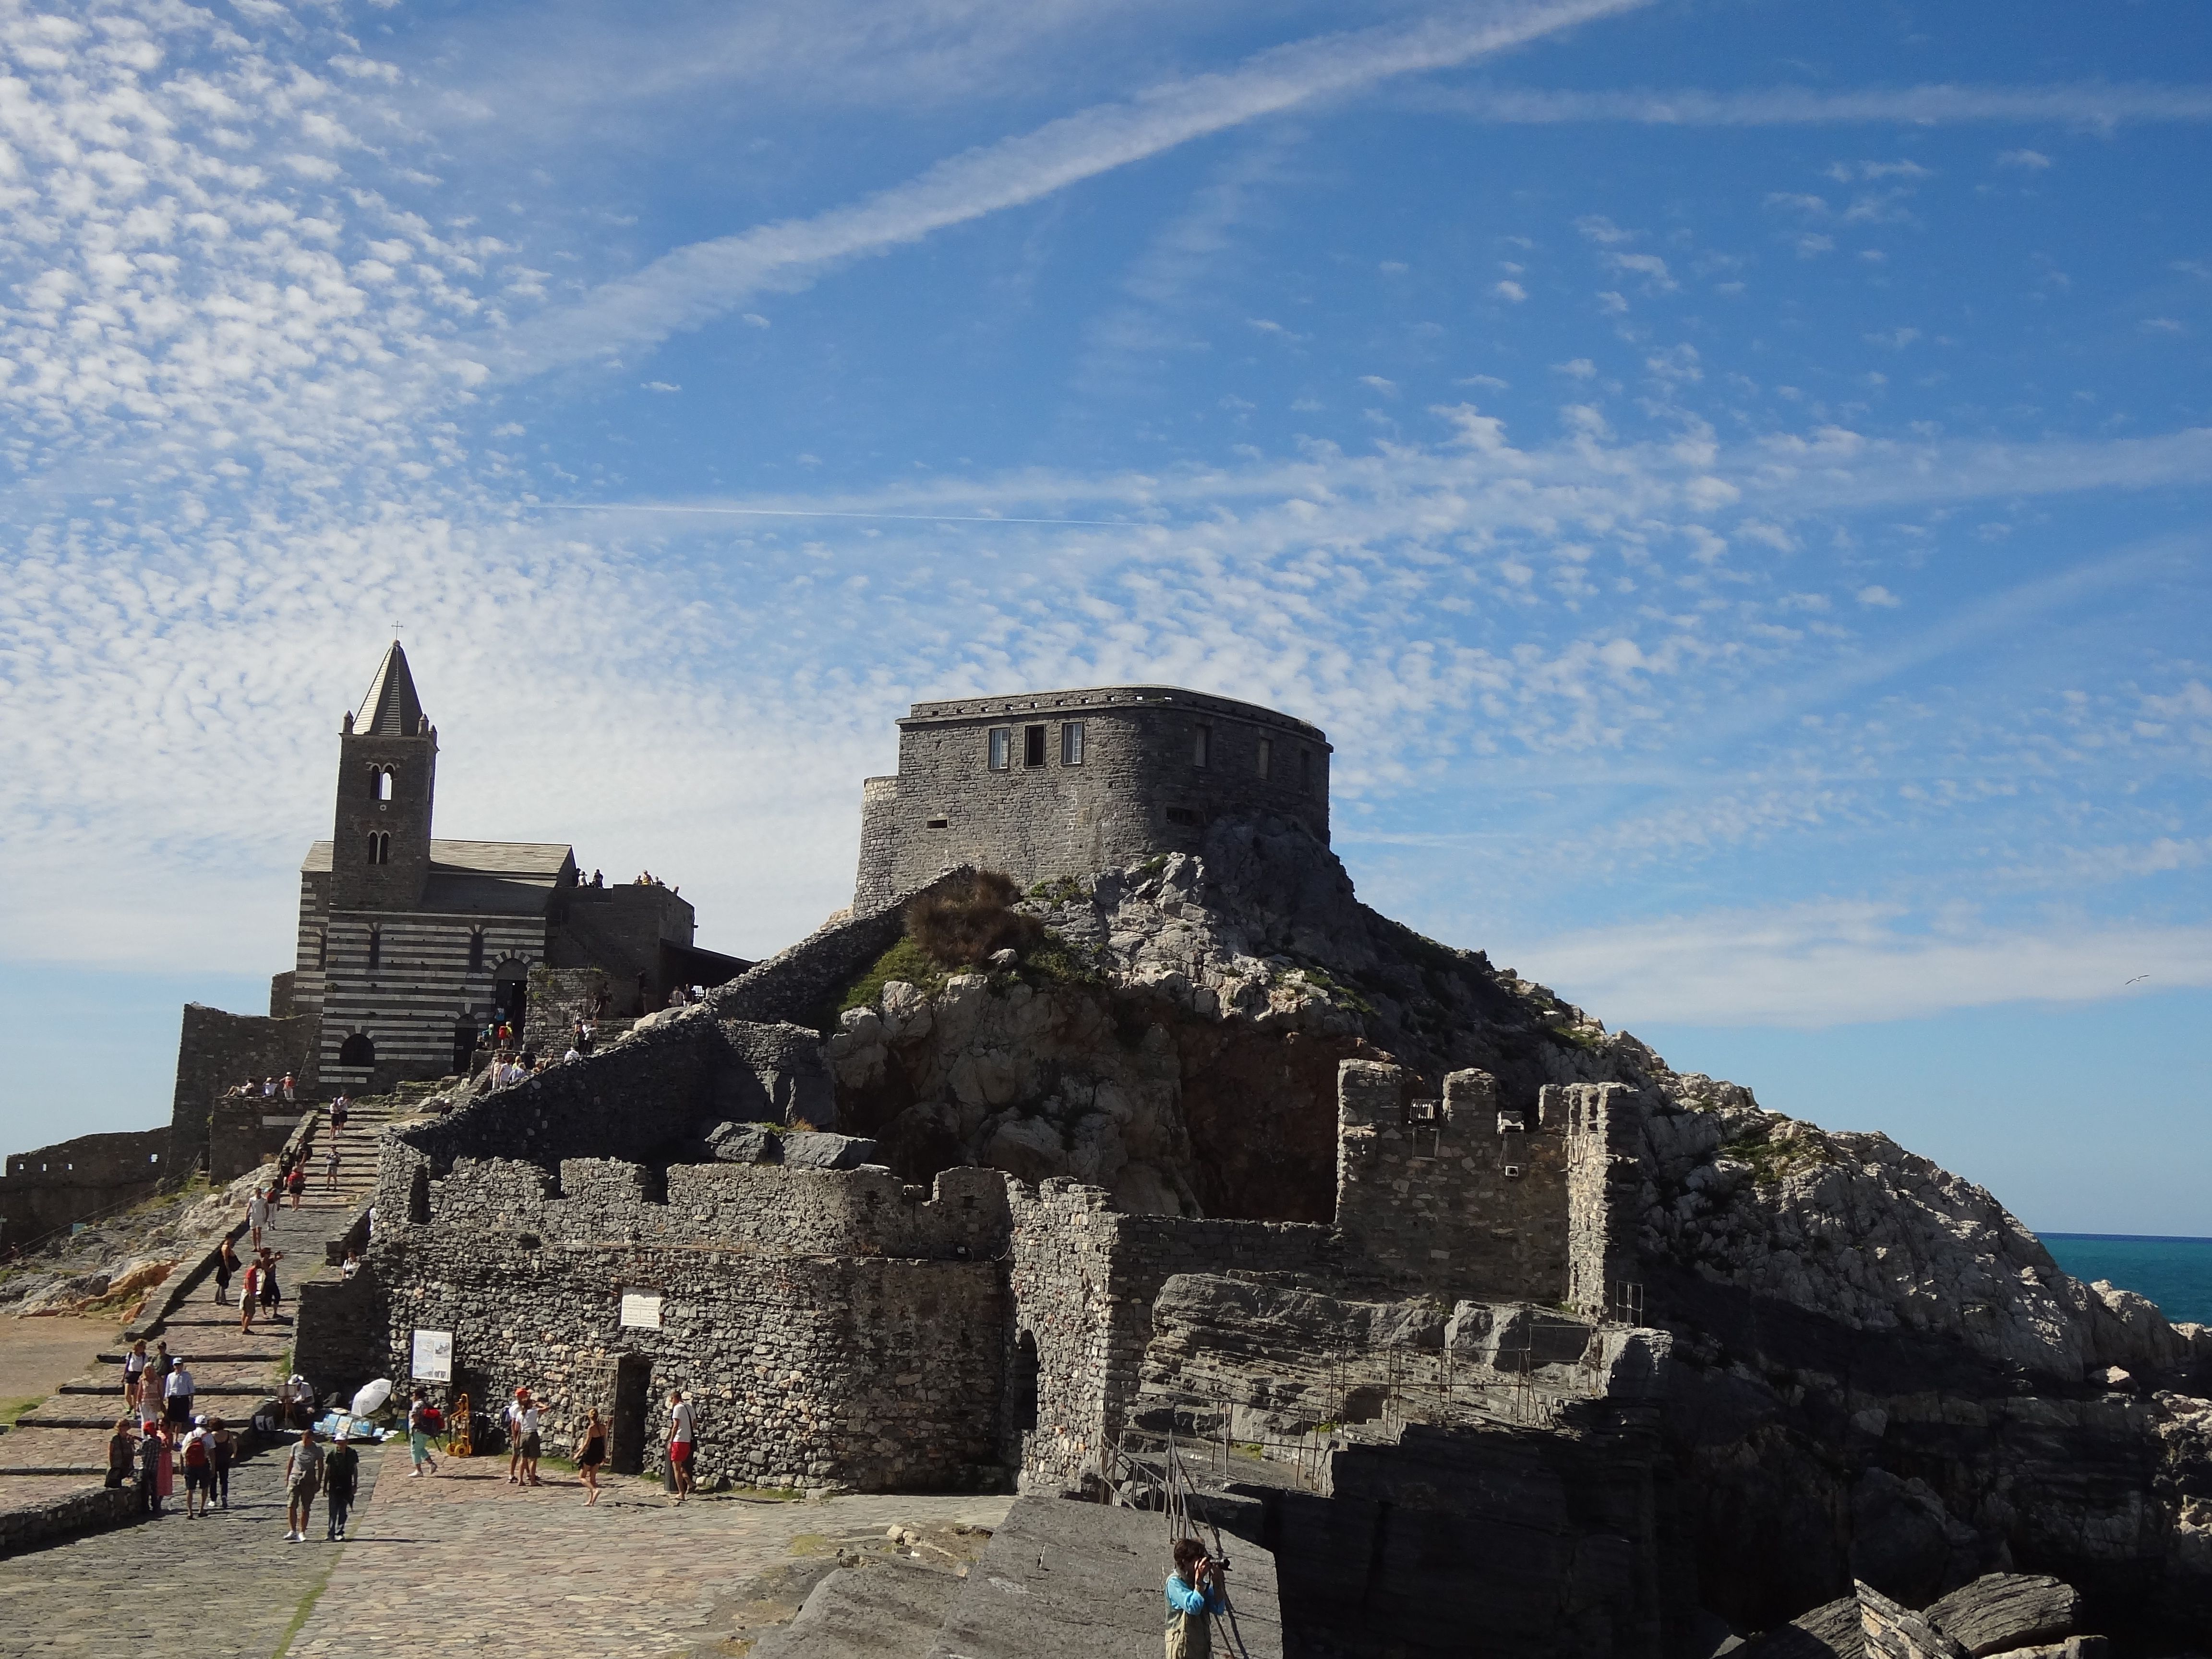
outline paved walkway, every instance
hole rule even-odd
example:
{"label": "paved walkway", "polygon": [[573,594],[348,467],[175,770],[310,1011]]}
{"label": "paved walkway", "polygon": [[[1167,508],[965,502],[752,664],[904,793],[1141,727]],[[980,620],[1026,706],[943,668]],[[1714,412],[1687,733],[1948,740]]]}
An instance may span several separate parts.
{"label": "paved walkway", "polygon": [[995,1528],[1013,1500],[991,1496],[856,1496],[811,1503],[709,1494],[676,1507],[653,1479],[611,1477],[599,1506],[586,1510],[576,1477],[549,1474],[544,1487],[525,1490],[507,1486],[503,1458],[443,1462],[438,1477],[412,1480],[404,1446],[387,1447],[373,1497],[316,1607],[289,1650],[291,1659],[411,1659],[463,1653],[497,1659],[580,1659],[580,1656],[732,1655],[744,1650],[726,1641],[765,1613],[768,1623],[788,1617],[796,1606],[763,1606],[757,1590],[793,1558],[833,1563],[839,1548],[884,1547],[886,1526],[899,1522],[957,1549],[953,1527]]}
{"label": "paved walkway", "polygon": [[0,1655],[82,1656],[84,1659],[149,1659],[167,1654],[190,1659],[270,1659],[303,1601],[337,1559],[341,1545],[286,1545],[282,1451],[252,1455],[232,1472],[231,1510],[195,1520],[184,1516],[181,1491],[160,1520],[143,1518],[127,1527],[81,1535],[0,1560]]}
{"label": "paved walkway", "polygon": [[[228,1306],[215,1304],[210,1278],[182,1308],[153,1330],[188,1364],[198,1387],[197,1410],[240,1428],[254,1407],[272,1393],[295,1335],[291,1316],[299,1284],[337,1271],[326,1264],[325,1243],[347,1225],[374,1189],[376,1136],[399,1108],[389,1097],[361,1104],[343,1138],[340,1184],[329,1191],[318,1160],[300,1208],[281,1206],[264,1236],[282,1257],[277,1276],[286,1298],[278,1321],[258,1317],[251,1334],[238,1330],[240,1281],[234,1281]],[[118,1340],[99,1356],[93,1369],[64,1382],[57,1393],[19,1418],[15,1429],[0,1437],[0,1507],[16,1507],[100,1483],[106,1471],[106,1440],[125,1410],[120,1390],[124,1344]],[[189,1260],[176,1269],[181,1274],[198,1264]],[[250,1252],[241,1238],[241,1262]]]}

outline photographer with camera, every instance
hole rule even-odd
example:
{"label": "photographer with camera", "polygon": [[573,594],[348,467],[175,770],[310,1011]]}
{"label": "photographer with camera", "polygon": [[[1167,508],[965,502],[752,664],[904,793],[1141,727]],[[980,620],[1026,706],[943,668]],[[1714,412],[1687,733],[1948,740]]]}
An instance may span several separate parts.
{"label": "photographer with camera", "polygon": [[1167,1613],[1165,1632],[1165,1659],[1208,1659],[1212,1650],[1210,1620],[1228,1611],[1223,1577],[1227,1564],[1212,1559],[1196,1539],[1188,1538],[1176,1541],[1173,1550],[1174,1570],[1164,1583]]}

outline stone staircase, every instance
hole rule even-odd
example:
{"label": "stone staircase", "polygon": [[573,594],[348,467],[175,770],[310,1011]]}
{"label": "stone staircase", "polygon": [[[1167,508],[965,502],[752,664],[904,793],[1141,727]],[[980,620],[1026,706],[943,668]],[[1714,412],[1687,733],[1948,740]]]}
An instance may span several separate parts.
{"label": "stone staircase", "polygon": [[[284,1200],[264,1231],[264,1241],[279,1254],[278,1281],[285,1300],[274,1321],[258,1314],[251,1334],[240,1332],[237,1301],[243,1272],[234,1279],[227,1304],[216,1304],[211,1273],[173,1307],[173,1294],[157,1290],[140,1322],[126,1329],[116,1348],[98,1355],[95,1370],[64,1382],[52,1396],[18,1418],[14,1429],[0,1437],[0,1512],[99,1487],[106,1472],[106,1440],[125,1410],[121,1387],[125,1353],[132,1340],[166,1340],[195,1376],[197,1411],[242,1430],[253,1408],[270,1397],[283,1376],[294,1341],[293,1308],[300,1284],[338,1273],[328,1246],[348,1231],[373,1200],[380,1135],[388,1127],[417,1120],[439,1085],[406,1085],[392,1094],[350,1103],[335,1183],[325,1172],[330,1134],[324,1109],[315,1109],[307,1127],[308,1181],[297,1209]],[[173,1273],[170,1283],[179,1285],[200,1264],[187,1260]],[[243,1233],[238,1243],[242,1262],[247,1252]]]}

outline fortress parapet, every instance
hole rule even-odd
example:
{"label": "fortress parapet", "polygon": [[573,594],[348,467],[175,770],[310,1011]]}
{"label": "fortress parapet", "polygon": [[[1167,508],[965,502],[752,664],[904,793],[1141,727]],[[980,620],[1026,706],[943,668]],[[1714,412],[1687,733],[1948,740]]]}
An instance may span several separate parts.
{"label": "fortress parapet", "polygon": [[1128,686],[1008,694],[916,703],[901,721],[897,775],[866,780],[855,909],[865,914],[963,864],[1003,872],[1024,886],[1059,875],[1079,876],[1136,861],[1152,853],[1198,850],[1215,818],[1268,812],[1299,822],[1324,843],[1328,840],[1329,744],[1318,726],[1262,707],[1170,686]]}

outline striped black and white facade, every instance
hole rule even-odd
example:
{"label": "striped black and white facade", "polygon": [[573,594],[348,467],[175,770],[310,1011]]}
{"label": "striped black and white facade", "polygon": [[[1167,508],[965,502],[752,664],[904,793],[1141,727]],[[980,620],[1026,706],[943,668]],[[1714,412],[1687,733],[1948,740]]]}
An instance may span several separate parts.
{"label": "striped black and white facade", "polygon": [[316,842],[303,866],[294,1008],[321,1016],[319,1075],[327,1088],[367,1089],[380,1069],[387,1076],[435,1077],[454,1070],[458,1042],[498,1012],[515,1012],[531,967],[550,960],[563,894],[577,884],[573,852],[567,845],[432,841],[424,907],[411,910],[334,910],[328,902],[333,842]]}
{"label": "striped black and white facade", "polygon": [[496,1015],[522,1029],[532,967],[596,968],[605,973],[614,1015],[659,1006],[671,983],[690,983],[746,964],[694,949],[692,908],[671,890],[646,880],[617,888],[584,885],[568,844],[432,839],[437,733],[422,710],[404,652],[393,643],[358,711],[343,719],[332,839],[314,843],[303,863],[291,1010],[319,1017],[317,1080],[323,1092],[379,1090],[404,1079],[434,1079],[466,1067],[475,1033]]}

